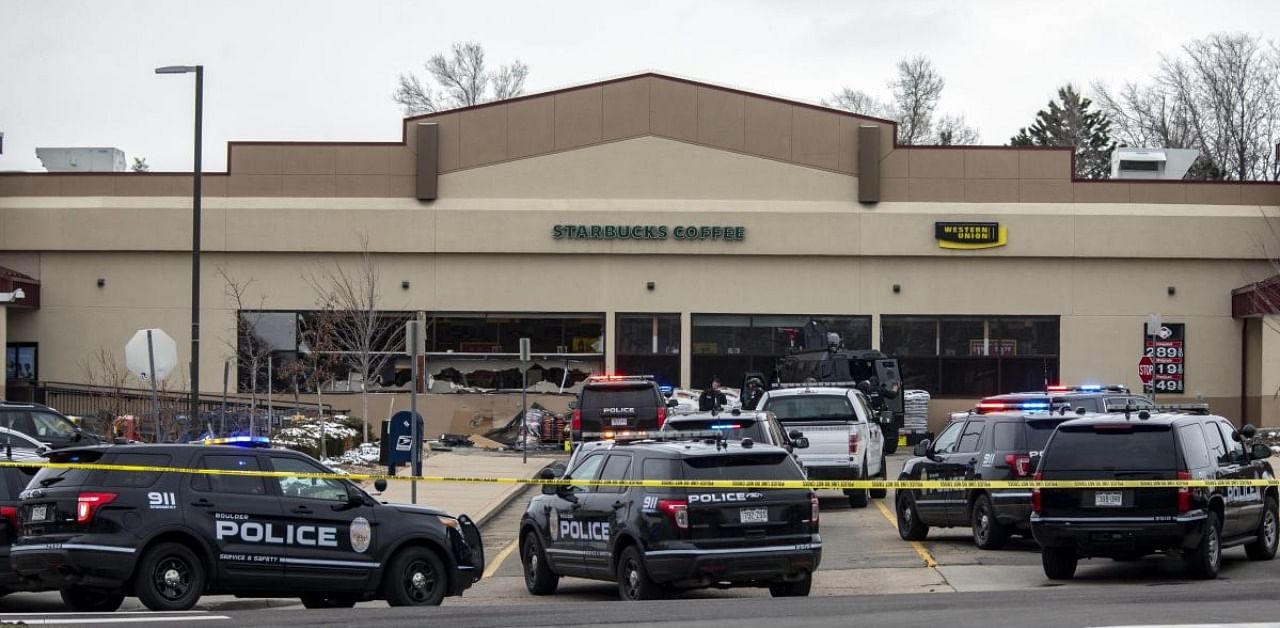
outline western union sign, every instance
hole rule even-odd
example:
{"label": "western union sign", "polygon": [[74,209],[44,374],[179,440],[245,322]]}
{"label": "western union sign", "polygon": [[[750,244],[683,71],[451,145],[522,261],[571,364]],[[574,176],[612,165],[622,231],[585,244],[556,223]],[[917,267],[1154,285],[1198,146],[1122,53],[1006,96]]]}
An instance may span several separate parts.
{"label": "western union sign", "polygon": [[935,222],[935,238],[938,242],[940,248],[965,250],[991,248],[1003,246],[1007,243],[1007,230],[997,222]]}

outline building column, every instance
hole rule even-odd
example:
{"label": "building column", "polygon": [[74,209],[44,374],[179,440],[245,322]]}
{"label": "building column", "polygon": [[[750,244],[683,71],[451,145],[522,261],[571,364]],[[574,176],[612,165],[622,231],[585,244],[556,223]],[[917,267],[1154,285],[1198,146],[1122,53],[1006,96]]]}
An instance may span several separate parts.
{"label": "building column", "polygon": [[616,372],[616,346],[617,344],[615,336],[616,330],[616,313],[608,310],[605,314],[605,323],[604,338],[605,372],[611,374]]}
{"label": "building column", "polygon": [[871,343],[870,348],[876,350],[880,350],[881,342],[881,330],[880,319],[881,315],[878,313],[873,313],[871,316],[871,333],[870,337]]}
{"label": "building column", "polygon": [[1258,332],[1259,346],[1249,348],[1250,356],[1256,356],[1256,361],[1251,360],[1259,369],[1257,379],[1260,410],[1258,415],[1249,417],[1259,427],[1280,427],[1280,399],[1276,396],[1280,388],[1280,315],[1264,315],[1260,321]]}
{"label": "building column", "polygon": [[680,388],[691,388],[692,370],[692,314],[686,311],[680,313]]}

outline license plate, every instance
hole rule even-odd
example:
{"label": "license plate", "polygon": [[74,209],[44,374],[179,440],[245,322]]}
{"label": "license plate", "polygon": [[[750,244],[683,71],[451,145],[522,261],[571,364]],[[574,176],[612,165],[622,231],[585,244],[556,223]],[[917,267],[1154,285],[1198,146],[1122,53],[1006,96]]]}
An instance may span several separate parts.
{"label": "license plate", "polygon": [[611,426],[624,426],[628,425],[629,418],[623,417],[621,418],[611,418]]}
{"label": "license plate", "polygon": [[32,521],[42,521],[46,519],[47,511],[47,505],[38,505],[32,507],[30,515]]}
{"label": "license plate", "polygon": [[744,524],[761,523],[766,523],[769,521],[768,508],[742,508],[740,511],[740,522]]}
{"label": "license plate", "polygon": [[1119,507],[1123,505],[1123,496],[1121,492],[1095,492],[1095,506],[1102,507]]}

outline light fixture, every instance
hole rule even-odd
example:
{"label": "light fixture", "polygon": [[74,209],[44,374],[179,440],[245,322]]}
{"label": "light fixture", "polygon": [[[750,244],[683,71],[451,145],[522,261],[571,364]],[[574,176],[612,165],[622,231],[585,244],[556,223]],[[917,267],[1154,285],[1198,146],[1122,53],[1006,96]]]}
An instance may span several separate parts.
{"label": "light fixture", "polygon": [[894,284],[893,283],[892,288],[893,293],[899,293],[901,292],[901,288],[900,284]]}
{"label": "light fixture", "polygon": [[648,281],[646,285],[647,290],[652,291],[654,291],[656,286],[654,281]]}
{"label": "light fixture", "polygon": [[96,284],[98,288],[102,288],[105,286],[106,282],[105,278],[98,278],[96,282]]}
{"label": "light fixture", "polygon": [[1174,286],[1168,286],[1167,290],[1167,294],[1170,296],[1174,296],[1176,293],[1176,287]]}
{"label": "light fixture", "polygon": [[410,281],[406,280],[402,280],[401,284],[401,288],[404,290],[408,290],[410,287]]}

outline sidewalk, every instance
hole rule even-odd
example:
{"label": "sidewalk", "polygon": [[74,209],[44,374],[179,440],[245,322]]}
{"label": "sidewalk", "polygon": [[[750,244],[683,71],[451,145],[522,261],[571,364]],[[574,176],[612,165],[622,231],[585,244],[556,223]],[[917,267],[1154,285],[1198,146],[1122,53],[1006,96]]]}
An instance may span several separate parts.
{"label": "sidewalk", "polygon": [[[419,482],[417,488],[418,504],[440,508],[454,515],[467,514],[481,527],[510,502],[520,496],[528,486],[513,484]],[[488,452],[481,450],[433,453],[423,461],[423,476],[503,477],[532,478],[544,467],[558,460],[564,460],[564,455],[531,454],[527,463],[522,463],[521,454]],[[392,481],[378,499],[388,502],[411,503],[411,483],[407,481]],[[402,465],[396,475],[410,475],[409,465]],[[371,486],[365,488],[372,491]]]}

